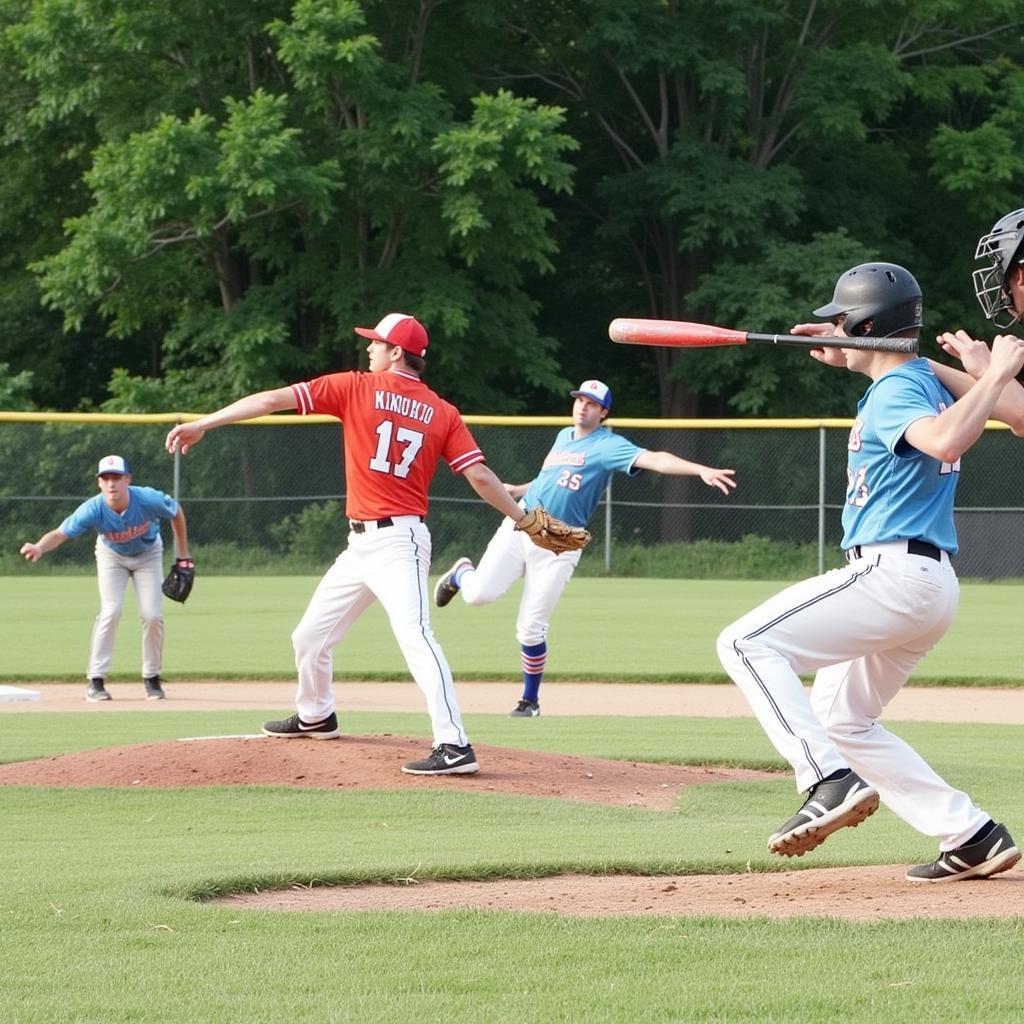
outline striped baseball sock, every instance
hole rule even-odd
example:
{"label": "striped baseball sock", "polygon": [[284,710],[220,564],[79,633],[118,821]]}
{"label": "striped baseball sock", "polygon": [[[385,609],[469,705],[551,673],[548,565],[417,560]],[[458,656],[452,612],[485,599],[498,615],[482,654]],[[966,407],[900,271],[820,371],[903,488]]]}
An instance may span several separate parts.
{"label": "striped baseball sock", "polygon": [[545,641],[538,644],[521,644],[521,659],[523,675],[523,698],[537,703],[539,690],[546,664],[547,654],[547,646]]}

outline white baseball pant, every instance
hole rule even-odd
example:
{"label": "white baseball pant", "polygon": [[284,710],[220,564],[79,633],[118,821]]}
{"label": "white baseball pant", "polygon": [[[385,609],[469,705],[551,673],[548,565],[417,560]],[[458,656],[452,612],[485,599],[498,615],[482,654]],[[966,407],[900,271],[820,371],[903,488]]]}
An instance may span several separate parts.
{"label": "white baseball pant", "polygon": [[517,618],[516,635],[520,644],[531,645],[545,642],[551,616],[582,555],[580,550],[556,554],[534,544],[524,532],[515,530],[513,520],[506,518],[493,536],[475,569],[467,569],[460,574],[460,592],[464,601],[471,605],[482,605],[490,603],[501,597],[518,578],[524,577],[524,585]]}
{"label": "white baseball pant", "polygon": [[125,593],[129,579],[133,582],[142,628],[142,674],[144,678],[159,675],[162,669],[162,656],[164,639],[163,596],[161,588],[163,576],[162,558],[163,546],[159,538],[146,553],[135,556],[120,555],[97,538],[95,550],[100,607],[92,632],[87,678],[106,678],[112,661],[117,629],[123,608]]}
{"label": "white baseball pant", "polygon": [[[959,595],[958,580],[945,552],[940,561],[907,552],[905,541],[863,546],[860,557],[840,568],[791,586],[727,627],[718,638],[718,653],[724,667],[739,686],[772,743],[794,768],[798,790],[805,791],[830,773],[850,766],[878,791],[881,801],[917,831],[939,839],[943,851],[959,847],[990,819],[966,794],[951,787],[907,744],[876,721],[925,654],[941,639],[954,619]],[[816,672],[809,699],[798,675]]]}
{"label": "white baseball pant", "polygon": [[392,516],[393,526],[380,527],[368,522],[364,533],[349,533],[347,546],[322,578],[292,636],[298,679],[296,706],[302,720],[319,722],[334,711],[333,674],[333,648],[341,642],[355,621],[376,600],[380,600],[410,672],[426,699],[435,744],[468,745],[468,739],[463,726],[450,668],[430,625],[428,578],[431,555],[430,531],[418,516]]}

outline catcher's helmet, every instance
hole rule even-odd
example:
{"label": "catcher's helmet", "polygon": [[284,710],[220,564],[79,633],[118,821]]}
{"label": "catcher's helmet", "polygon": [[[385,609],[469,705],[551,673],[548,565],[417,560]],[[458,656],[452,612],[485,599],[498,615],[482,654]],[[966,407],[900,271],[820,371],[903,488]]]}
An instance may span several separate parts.
{"label": "catcher's helmet", "polygon": [[903,267],[888,263],[865,263],[848,270],[837,281],[831,303],[814,310],[815,316],[831,319],[845,314],[844,330],[847,335],[854,336],[869,334],[880,337],[898,336],[903,332],[919,329],[922,325],[923,302],[921,289],[913,275]]}
{"label": "catcher's helmet", "polygon": [[1024,209],[1018,209],[1000,218],[988,233],[979,240],[974,259],[985,261],[986,266],[974,271],[973,276],[975,292],[986,318],[993,320],[999,327],[1009,327],[1020,319],[1021,314],[1015,312],[1006,285],[1007,276],[1012,266],[1024,262],[1024,254],[1021,250],[1024,242]]}

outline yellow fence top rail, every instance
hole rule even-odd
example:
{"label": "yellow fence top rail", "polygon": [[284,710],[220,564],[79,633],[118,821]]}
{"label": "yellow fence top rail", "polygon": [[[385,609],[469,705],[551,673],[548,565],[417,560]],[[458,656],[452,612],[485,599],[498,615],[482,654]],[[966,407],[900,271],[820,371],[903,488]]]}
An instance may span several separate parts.
{"label": "yellow fence top rail", "polygon": [[[825,428],[850,429],[854,421],[850,418],[693,418],[687,419],[610,417],[609,424],[617,428],[655,429],[724,430],[747,429],[779,429],[802,430]],[[202,418],[202,413],[176,412],[145,414],[31,412],[0,412],[0,422],[25,423],[162,424],[172,425]],[[469,414],[462,417],[466,424],[472,426],[563,427],[571,424],[571,418],[566,416],[531,416],[477,415]],[[282,426],[339,423],[335,417],[323,415],[276,414],[239,422],[247,424]],[[1009,429],[1005,424],[989,421],[986,429]]]}

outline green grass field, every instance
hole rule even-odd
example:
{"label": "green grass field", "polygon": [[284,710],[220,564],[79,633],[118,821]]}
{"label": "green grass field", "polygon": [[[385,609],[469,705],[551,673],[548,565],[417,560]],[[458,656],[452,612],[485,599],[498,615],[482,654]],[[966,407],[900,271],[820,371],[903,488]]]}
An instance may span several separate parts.
{"label": "green grass field", "polygon": [[[491,1022],[856,1022],[945,1021],[966,1009],[983,1018],[1014,1020],[1018,1017],[1021,919],[855,924],[828,919],[726,920],[703,916],[578,919],[550,915],[475,911],[278,913],[206,906],[197,897],[247,888],[394,878],[538,876],[566,871],[647,873],[726,872],[920,861],[934,856],[934,846],[883,809],[863,827],[836,837],[804,863],[781,862],[765,853],[764,838],[795,806],[792,782],[779,780],[690,788],[672,814],[463,791],[339,792],[260,787],[189,790],[0,788],[0,988],[5,1023],[28,1024],[63,1022],[393,1022],[467,1019]],[[528,732],[502,716],[473,716],[467,724],[477,742],[641,759],[752,764],[778,763],[753,720],[576,718],[538,719]],[[138,712],[110,716],[48,713],[0,715],[4,760],[186,735],[250,731],[260,712]],[[1018,806],[1020,727],[905,724],[896,727],[948,776],[997,813]],[[352,732],[421,734],[423,715],[354,714],[345,718]]]}
{"label": "green grass field", "polygon": [[[764,839],[796,806],[792,781],[783,773],[777,780],[689,788],[671,814],[480,792],[389,790],[343,792],[248,786],[173,790],[0,788],[0,1019],[11,1024],[386,1022],[469,1019],[504,1024],[675,1022],[929,1022],[970,1014],[1008,1021],[1019,1017],[1020,944],[1024,919],[847,923],[832,919],[729,920],[703,916],[578,919],[556,915],[474,911],[280,913],[208,906],[200,897],[245,889],[403,878],[536,877],[560,872],[670,874],[923,862],[936,848],[885,810],[796,864],[768,856]],[[550,667],[556,677],[625,680],[722,679],[713,649],[720,626],[779,588],[777,584],[587,579],[573,581],[554,618]],[[312,590],[313,579],[202,579],[188,606],[168,606],[167,677],[292,677],[289,635]],[[482,714],[466,720],[475,743],[625,759],[780,768],[781,763],[753,719],[546,717],[528,723]],[[89,577],[0,579],[0,610],[9,629],[2,673],[6,680],[81,678],[96,598]],[[52,713],[0,714],[0,762],[190,735],[249,732],[273,711],[179,712]],[[899,723],[895,727],[947,776],[1018,831],[1020,727]],[[917,674],[921,683],[963,679],[1019,685],[1023,673],[1016,621],[1020,592],[1012,586],[966,586],[958,623]],[[514,594],[486,609],[455,604],[433,616],[458,677],[515,677]],[[339,676],[407,678],[395,645],[377,608],[362,619],[335,659]],[[346,713],[347,732],[424,735],[426,715]],[[138,627],[131,598],[119,637],[115,676],[137,678]]]}
{"label": "green grass field", "polygon": [[[784,586],[780,583],[762,582],[613,579],[573,579],[553,616],[547,678],[628,681],[726,681],[713,648],[720,628]],[[314,577],[199,577],[193,597],[183,607],[166,601],[165,675],[170,679],[209,678],[294,678],[290,635],[316,585]],[[10,637],[0,665],[0,680],[79,679],[84,675],[91,627],[98,601],[93,577],[85,576],[0,577],[0,612]],[[1024,675],[1024,654],[1018,633],[1024,586],[965,584],[958,619],[943,641],[919,666],[915,681],[1020,685]],[[458,599],[443,610],[434,609],[433,624],[457,678],[502,679],[518,676],[519,653],[513,630],[519,593],[518,584],[502,600],[484,608],[469,608]],[[338,678],[409,678],[379,605],[364,614],[334,656]],[[111,678],[136,679],[139,673],[139,629],[133,594],[129,590]]]}

